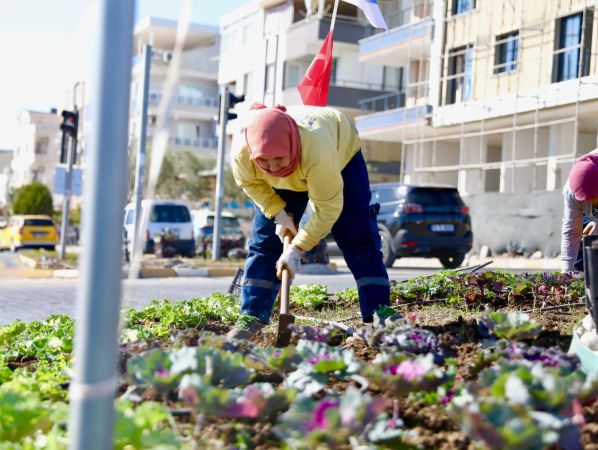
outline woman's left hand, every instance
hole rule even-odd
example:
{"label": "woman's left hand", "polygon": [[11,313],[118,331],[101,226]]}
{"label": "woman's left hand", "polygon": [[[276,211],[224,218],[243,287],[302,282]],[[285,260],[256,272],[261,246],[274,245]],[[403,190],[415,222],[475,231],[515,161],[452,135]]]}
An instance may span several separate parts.
{"label": "woman's left hand", "polygon": [[304,252],[297,247],[293,245],[289,245],[283,252],[278,260],[276,264],[277,276],[280,280],[282,277],[282,272],[285,268],[289,270],[290,274],[290,278],[293,279],[296,273],[300,270],[301,264],[301,256]]}

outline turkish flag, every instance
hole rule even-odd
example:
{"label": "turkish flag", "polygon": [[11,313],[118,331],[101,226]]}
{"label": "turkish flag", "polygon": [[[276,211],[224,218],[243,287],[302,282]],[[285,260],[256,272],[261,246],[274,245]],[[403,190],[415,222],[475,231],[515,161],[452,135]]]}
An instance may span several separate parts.
{"label": "turkish flag", "polygon": [[303,79],[298,85],[298,89],[304,104],[314,106],[326,106],[329,87],[330,76],[332,64],[333,40],[332,32],[329,32],[326,37],[318,53],[310,65]]}

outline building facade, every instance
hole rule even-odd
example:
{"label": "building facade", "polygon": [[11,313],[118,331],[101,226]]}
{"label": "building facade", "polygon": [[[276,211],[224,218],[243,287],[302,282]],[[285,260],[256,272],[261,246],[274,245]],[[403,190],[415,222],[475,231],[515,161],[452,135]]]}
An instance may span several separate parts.
{"label": "building facade", "polygon": [[[595,103],[598,91],[594,88],[597,76],[595,27],[595,2],[555,0],[549,1],[474,0],[424,1],[395,1],[399,27],[360,41],[360,60],[366,63],[395,62],[401,69],[403,83],[400,91],[361,102],[363,115],[357,116],[357,126],[362,136],[371,139],[402,142],[403,146],[403,180],[414,183],[444,183],[458,186],[464,195],[488,192],[520,193],[561,189],[574,159],[596,146]],[[388,9],[392,2],[381,3]]]}
{"label": "building facade", "polygon": [[22,110],[19,116],[19,140],[13,155],[10,167],[10,188],[17,188],[36,181],[45,184],[53,193],[54,185],[55,168],[59,161],[61,138],[60,124],[62,120],[55,109],[45,112]]}
{"label": "building facade", "polygon": [[[598,68],[596,57],[596,4],[592,1],[556,0],[436,0],[431,2],[395,1],[396,10],[424,11],[423,18],[412,12],[408,16],[415,19],[381,35],[360,41],[360,59],[377,61],[387,54],[398,62],[408,49],[408,60],[416,56],[417,63],[402,64],[404,73],[408,71],[405,88],[394,101],[364,103],[363,114],[357,117],[357,129],[367,138],[402,142],[402,178],[406,183],[455,185],[478,208],[472,208],[478,222],[486,221],[501,204],[508,204],[510,211],[501,211],[503,217],[516,215],[515,210],[544,219],[537,225],[543,229],[538,240],[551,241],[548,247],[536,242],[526,246],[509,234],[497,248],[523,250],[536,246],[551,254],[558,252],[560,203],[559,193],[576,158],[596,147],[598,124],[596,120]],[[409,90],[424,82],[427,68],[426,101]],[[478,237],[478,244],[491,240],[484,229],[476,229],[474,216],[474,235]],[[418,67],[423,77],[413,76],[413,67]],[[548,211],[559,221],[547,220]],[[537,198],[537,205],[528,201]]]}
{"label": "building facade", "polygon": [[5,149],[0,149],[0,213],[4,211],[8,203],[8,197],[10,189],[10,182],[11,166],[13,155],[13,151]]}
{"label": "building facade", "polygon": [[[171,111],[167,121],[169,129],[169,151],[189,151],[203,159],[212,159],[216,157],[217,142],[214,118],[217,114],[218,106],[218,56],[220,44],[218,27],[199,24],[190,24],[181,59],[178,84]],[[132,141],[138,139],[140,127],[143,73],[143,45],[148,44],[152,46],[148,108],[147,137],[150,143],[156,129],[158,110],[163,93],[168,70],[171,63],[175,44],[177,25],[176,21],[152,18],[144,18],[135,26],[134,37],[136,55],[133,63],[131,97],[130,134]]]}
{"label": "building facade", "polygon": [[[282,104],[289,105],[302,103],[297,87],[322,44],[330,28],[333,0],[293,0],[252,0],[223,17],[221,21],[222,39],[218,80],[220,84],[227,84],[235,94],[245,94],[245,103],[238,106],[240,121],[230,124],[230,133],[238,134],[243,118],[243,114],[253,102],[261,102],[267,105]],[[379,64],[359,64],[359,40],[374,32],[357,7],[345,2],[340,2],[334,33],[333,61],[328,99],[328,105],[339,109],[353,119],[360,111],[360,100],[396,90],[399,82],[397,69]],[[393,142],[378,142],[363,140],[363,150],[369,166],[372,180],[379,181],[398,179],[400,163],[400,144]]]}

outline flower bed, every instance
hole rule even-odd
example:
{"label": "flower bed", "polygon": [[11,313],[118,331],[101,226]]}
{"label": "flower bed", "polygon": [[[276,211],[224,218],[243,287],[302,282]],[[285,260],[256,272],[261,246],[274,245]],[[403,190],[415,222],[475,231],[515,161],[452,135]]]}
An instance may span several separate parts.
{"label": "flower bed", "polygon": [[[491,272],[474,276],[445,273],[393,286],[395,305],[412,304],[405,318],[382,329],[362,328],[357,321],[349,322],[349,331],[337,327],[300,324],[294,327],[292,344],[279,350],[263,343],[272,340],[273,330],[267,330],[251,342],[229,342],[222,336],[241,312],[236,298],[222,294],[181,302],[155,302],[140,311],[127,310],[122,313],[127,324],[120,337],[119,378],[115,435],[115,449],[243,448],[302,448],[492,449],[598,449],[598,381],[583,374],[576,358],[562,352],[571,338],[571,329],[563,329],[565,313],[528,316],[519,311],[532,306],[571,304],[579,301],[579,278],[571,275],[528,274],[520,276]],[[66,316],[53,316],[42,322],[16,322],[0,328],[0,449],[67,448],[68,381],[72,375],[73,321]],[[331,296],[323,286],[296,289],[297,303],[294,307],[314,317],[351,316],[359,310],[352,290]]]}

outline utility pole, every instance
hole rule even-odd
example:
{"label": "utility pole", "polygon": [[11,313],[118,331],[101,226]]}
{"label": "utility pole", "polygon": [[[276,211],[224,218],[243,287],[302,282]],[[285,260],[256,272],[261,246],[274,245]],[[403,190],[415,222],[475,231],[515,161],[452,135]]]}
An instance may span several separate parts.
{"label": "utility pole", "polygon": [[216,171],[217,173],[215,195],[215,205],[213,235],[212,256],[212,260],[219,260],[221,256],[220,236],[221,234],[222,222],[221,218],[224,193],[224,170],[226,143],[226,126],[228,121],[237,118],[237,114],[230,112],[229,109],[234,108],[236,104],[245,101],[245,95],[235,95],[230,93],[227,86],[221,84],[219,96],[219,121],[220,128],[218,146],[217,164]]}
{"label": "utility pole", "polygon": [[[140,237],[141,211],[141,205],[143,194],[144,175],[146,156],[147,111],[148,107],[149,77],[150,77],[151,55],[152,49],[151,45],[144,45],[143,50],[143,62],[144,66],[142,92],[141,118],[136,161],[136,167],[134,191],[135,212],[134,215],[134,231],[132,239],[131,254],[133,264],[140,253],[138,248],[143,240]],[[135,269],[132,273],[139,273]]]}
{"label": "utility pole", "polygon": [[228,97],[228,88],[224,85],[220,85],[220,99],[219,122],[220,126],[219,135],[217,161],[216,173],[217,173],[215,192],[215,207],[213,233],[212,256],[212,260],[216,261],[220,259],[221,248],[220,244],[221,226],[221,218],[224,184],[224,166],[226,142],[226,129],[229,98]]}
{"label": "utility pole", "polygon": [[[65,184],[63,195],[63,207],[61,225],[59,249],[59,259],[64,261],[69,219],[70,202],[72,183],[72,176],[73,164],[77,154],[77,143],[79,115],[76,103],[76,89],[79,82],[77,82],[74,87],[73,98],[74,111],[62,111],[63,121],[60,128],[63,130],[61,153],[61,162],[66,162]],[[66,157],[66,161],[62,160]]]}
{"label": "utility pole", "polygon": [[113,448],[114,414],[114,402],[117,385],[116,363],[120,309],[122,269],[122,226],[127,180],[127,150],[133,25],[135,0],[100,0],[100,20],[98,54],[94,66],[97,70],[93,91],[93,97],[95,104],[84,193],[85,203],[82,238],[85,251],[82,255],[81,276],[78,287],[75,321],[74,375],[69,388],[69,450],[104,450]]}

